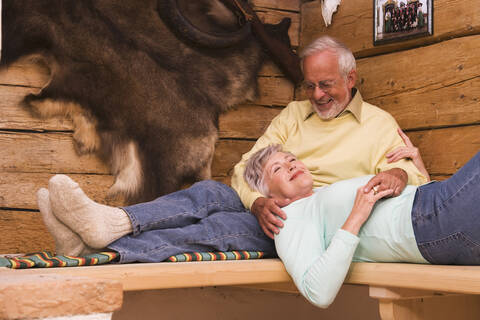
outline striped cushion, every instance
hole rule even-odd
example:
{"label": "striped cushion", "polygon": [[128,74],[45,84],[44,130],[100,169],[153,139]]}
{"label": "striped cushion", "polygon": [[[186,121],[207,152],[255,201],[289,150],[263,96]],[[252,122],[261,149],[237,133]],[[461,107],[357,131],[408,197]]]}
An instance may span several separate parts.
{"label": "striped cushion", "polygon": [[18,257],[0,257],[0,267],[8,267],[14,269],[39,268],[62,267],[70,267],[83,266],[96,265],[108,263],[118,257],[118,253],[114,252],[103,252],[86,255],[82,257],[65,256],[59,255],[55,256],[48,252],[40,252]]}
{"label": "striped cushion", "polygon": [[260,251],[230,251],[226,252],[201,252],[185,253],[172,256],[167,259],[167,261],[172,262],[179,262],[202,261],[230,260],[258,259],[263,257],[264,253]]}
{"label": "striped cushion", "polygon": [[[106,264],[118,258],[119,254],[115,252],[103,252],[86,255],[82,257],[65,256],[59,255],[56,256],[49,252],[40,252],[18,257],[0,257],[0,267],[6,267],[14,269],[39,268],[62,267],[71,267],[95,265]],[[256,259],[264,257],[264,253],[259,251],[229,251],[227,252],[197,252],[180,254],[169,257],[166,261],[171,262],[206,261],[225,260],[233,260]]]}

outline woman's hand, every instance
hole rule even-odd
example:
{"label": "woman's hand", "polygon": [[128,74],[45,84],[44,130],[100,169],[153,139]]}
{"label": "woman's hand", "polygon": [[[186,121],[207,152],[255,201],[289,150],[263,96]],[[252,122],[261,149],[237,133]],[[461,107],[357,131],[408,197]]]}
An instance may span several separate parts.
{"label": "woman's hand", "polygon": [[402,159],[411,159],[420,172],[427,178],[427,181],[430,181],[430,177],[426,169],[419,151],[412,143],[406,134],[398,127],[398,132],[400,136],[404,142],[407,147],[399,147],[394,150],[386,155],[388,163],[396,162]]}
{"label": "woman's hand", "polygon": [[378,200],[384,197],[389,196],[395,191],[391,189],[389,189],[377,192],[374,187],[370,192],[366,193],[364,191],[364,186],[357,189],[357,193],[351,213],[342,227],[345,230],[355,235],[357,235],[362,225],[363,225],[370,215],[374,205]]}

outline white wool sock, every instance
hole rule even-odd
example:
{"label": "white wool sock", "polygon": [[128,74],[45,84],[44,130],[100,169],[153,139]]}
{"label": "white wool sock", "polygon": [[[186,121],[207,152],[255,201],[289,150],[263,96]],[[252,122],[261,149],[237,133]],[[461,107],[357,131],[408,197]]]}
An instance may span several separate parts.
{"label": "white wool sock", "polygon": [[78,235],[57,219],[53,214],[49,198],[49,190],[42,188],[37,191],[37,201],[42,217],[44,223],[54,239],[56,252],[57,255],[82,256],[93,252],[95,251],[87,246]]}
{"label": "white wool sock", "polygon": [[76,182],[65,175],[56,175],[49,180],[50,201],[54,215],[61,221],[80,236],[85,243],[89,246],[96,249],[104,248],[114,241],[133,231],[129,217],[122,209],[97,203],[90,199],[83,191]]}

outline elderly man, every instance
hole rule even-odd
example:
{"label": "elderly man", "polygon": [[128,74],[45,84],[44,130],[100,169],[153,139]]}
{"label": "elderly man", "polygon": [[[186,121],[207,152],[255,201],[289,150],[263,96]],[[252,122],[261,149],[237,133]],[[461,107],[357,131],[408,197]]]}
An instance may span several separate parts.
{"label": "elderly man", "polygon": [[[356,77],[355,61],[350,51],[330,38],[322,38],[315,42],[303,52],[303,68],[309,101],[293,102],[276,118],[254,147],[236,167],[233,182],[238,194],[231,188],[217,181],[201,181],[189,188],[158,198],[153,201],[121,208],[109,207],[94,202],[86,196],[77,183],[66,176],[58,175],[49,180],[49,190],[41,189],[38,193],[38,204],[45,223],[55,240],[57,254],[80,255],[108,247],[120,254],[119,262],[158,262],[178,253],[196,251],[263,250],[267,256],[275,253],[274,242],[270,239],[282,224],[275,216],[286,218],[280,207],[286,205],[287,201],[280,203],[252,191],[246,184],[242,176],[245,162],[253,152],[271,143],[281,143],[287,151],[294,152],[307,166],[314,178],[314,186],[329,184],[339,180],[378,172],[365,189],[367,193],[374,187],[379,190],[392,189],[398,194],[404,188],[408,178],[411,183],[418,184],[425,179],[410,161],[401,160],[394,165],[389,163],[384,154],[403,144],[396,132],[397,125],[391,116],[375,107],[363,102],[359,92],[354,89]],[[244,207],[251,208],[254,216]]]}
{"label": "elderly man", "polygon": [[407,183],[417,185],[426,182],[426,178],[421,174],[411,161],[403,160],[393,163],[389,162],[386,156],[391,150],[404,145],[397,132],[398,124],[387,112],[363,101],[360,92],[354,87],[357,78],[355,58],[349,49],[331,37],[325,36],[316,40],[304,49],[301,54],[304,77],[304,88],[309,100],[291,102],[272,122],[265,132],[258,140],[250,152],[246,153],[235,167],[232,185],[239,195],[243,203],[257,218],[263,231],[271,238],[278,233],[283,224],[279,217],[283,219],[287,218],[281,207],[287,205],[288,201],[268,199],[261,194],[250,189],[243,178],[245,164],[249,157],[258,150],[272,144],[281,144],[285,150],[294,153],[307,167],[314,177],[314,187],[332,184],[337,181],[370,174],[377,174],[366,186],[365,193],[374,188],[379,191],[390,189],[395,190],[394,196],[399,195]]}

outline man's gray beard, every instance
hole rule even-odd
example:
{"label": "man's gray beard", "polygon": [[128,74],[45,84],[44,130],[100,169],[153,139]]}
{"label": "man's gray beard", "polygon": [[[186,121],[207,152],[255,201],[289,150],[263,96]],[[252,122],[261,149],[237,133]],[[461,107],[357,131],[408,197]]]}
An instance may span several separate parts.
{"label": "man's gray beard", "polygon": [[[346,103],[339,103],[335,101],[334,101],[332,107],[327,114],[323,114],[323,115],[314,107],[315,110],[318,116],[323,120],[329,120],[333,119],[339,115],[346,107],[348,104],[348,102]],[[348,100],[348,96],[346,100],[348,101]]]}

